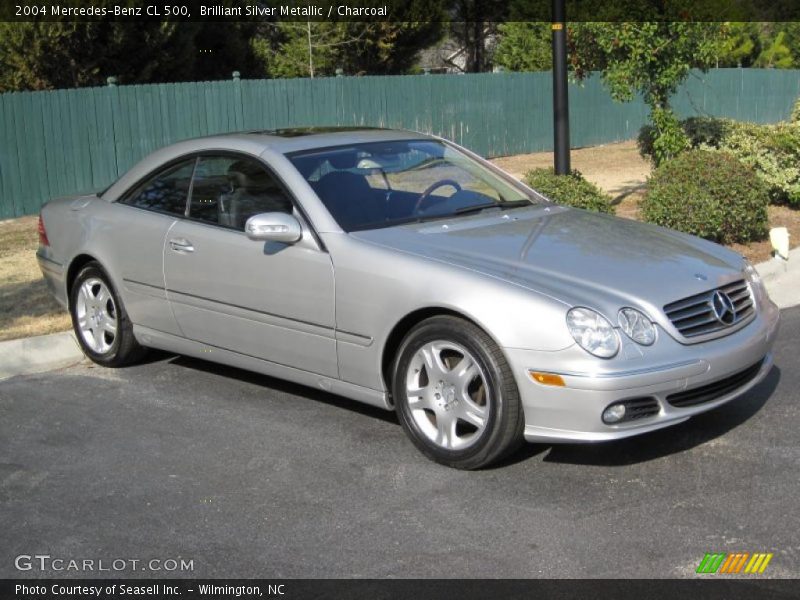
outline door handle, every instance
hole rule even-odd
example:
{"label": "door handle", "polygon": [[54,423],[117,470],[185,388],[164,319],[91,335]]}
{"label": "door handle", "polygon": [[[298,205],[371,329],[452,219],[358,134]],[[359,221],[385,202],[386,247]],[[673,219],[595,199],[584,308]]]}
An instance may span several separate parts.
{"label": "door handle", "polygon": [[169,244],[172,250],[181,253],[189,253],[194,252],[194,247],[190,241],[184,238],[177,238],[169,240]]}

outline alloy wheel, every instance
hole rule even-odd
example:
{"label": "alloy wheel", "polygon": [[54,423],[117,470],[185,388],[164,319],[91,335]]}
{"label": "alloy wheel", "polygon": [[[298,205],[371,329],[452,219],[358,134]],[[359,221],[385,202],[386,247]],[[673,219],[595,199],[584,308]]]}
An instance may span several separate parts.
{"label": "alloy wheel", "polygon": [[78,292],[77,299],[75,306],[78,326],[77,326],[83,340],[90,349],[100,355],[107,353],[113,345],[116,338],[118,326],[118,315],[112,294],[107,286],[101,279],[93,277],[83,282]]}
{"label": "alloy wheel", "polygon": [[474,356],[460,344],[442,340],[425,343],[413,356],[408,367],[405,380],[407,400],[411,415],[420,431],[437,446],[449,450],[461,450],[475,443],[486,428],[491,407],[488,380]]}

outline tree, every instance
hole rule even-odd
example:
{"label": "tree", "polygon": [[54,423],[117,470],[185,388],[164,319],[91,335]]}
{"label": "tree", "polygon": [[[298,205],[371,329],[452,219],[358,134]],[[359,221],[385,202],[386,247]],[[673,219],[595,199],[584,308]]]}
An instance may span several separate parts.
{"label": "tree", "polygon": [[692,68],[706,69],[712,64],[720,33],[720,24],[710,23],[667,22],[623,22],[619,23],[581,23],[570,26],[572,52],[571,59],[577,75],[582,78],[591,70],[599,70],[613,97],[620,101],[630,101],[637,93],[641,94],[647,104],[652,107],[668,108],[670,98],[688,75]]}
{"label": "tree", "polygon": [[494,64],[511,71],[543,71],[552,69],[552,54],[551,31],[548,23],[536,22],[509,22],[498,26],[499,41],[494,54]]}
{"label": "tree", "polygon": [[122,84],[228,78],[233,70],[248,71],[252,66],[247,41],[249,24],[189,23],[144,21],[134,28],[123,22],[107,21],[86,22],[42,22],[0,23],[0,91],[39,90],[102,85],[108,76],[117,76]]}
{"label": "tree", "polygon": [[450,36],[456,40],[461,47],[465,56],[464,67],[464,72],[483,72],[489,70],[492,58],[490,50],[490,46],[497,35],[497,24],[503,21],[508,14],[509,6],[505,0],[453,0],[450,28]]}
{"label": "tree", "polygon": [[[162,79],[162,81],[212,80],[229,79],[233,71],[238,71],[245,77],[257,76],[258,63],[251,49],[250,42],[256,31],[256,24],[252,22],[210,22],[194,23],[196,30],[191,39],[191,49],[194,59],[183,63],[183,72],[176,76],[170,74],[171,79]],[[181,22],[177,27],[186,27],[189,23]],[[167,47],[167,54],[171,55],[172,49]]]}
{"label": "tree", "polygon": [[337,66],[337,57],[342,45],[356,41],[347,38],[345,28],[340,24],[328,22],[308,22],[280,22],[266,25],[274,29],[271,35],[262,35],[251,41],[254,52],[262,64],[266,74],[272,77],[284,78],[301,77],[313,77],[321,75],[331,75]]}
{"label": "tree", "polygon": [[582,78],[595,69],[599,71],[613,98],[619,101],[631,101],[638,93],[649,106],[651,121],[654,127],[654,157],[657,163],[673,156],[688,146],[688,142],[668,101],[693,68],[707,69],[713,63],[720,38],[722,23],[654,22],[582,23],[570,25],[571,60],[577,77]]}
{"label": "tree", "polygon": [[420,51],[438,42],[442,35],[442,25],[437,16],[440,2],[408,2],[401,11],[395,11],[394,17],[402,20],[387,22],[375,22],[371,23],[349,22],[344,24],[349,33],[350,38],[356,41],[341,48],[340,65],[348,74],[399,74],[408,73],[415,65]]}
{"label": "tree", "polygon": [[794,22],[787,23],[768,23],[762,24],[761,46],[762,50],[754,62],[754,66],[769,68],[794,68],[800,66],[800,23]]}
{"label": "tree", "polygon": [[787,43],[787,36],[785,31],[778,31],[775,36],[759,55],[755,63],[757,67],[776,68],[791,68],[794,62],[791,49]]}
{"label": "tree", "polygon": [[763,36],[759,24],[754,22],[733,22],[725,23],[721,31],[719,43],[715,52],[715,67],[751,67],[763,49],[761,44]]}
{"label": "tree", "polygon": [[122,23],[108,22],[27,22],[23,23],[0,23],[0,91],[55,89],[102,84],[106,76],[115,75],[128,82],[149,81],[160,76],[173,77],[181,73],[180,65],[191,58],[191,32],[195,26],[185,27],[176,23],[144,23],[135,30]]}
{"label": "tree", "polygon": [[441,36],[442,30],[440,20],[421,20],[427,15],[436,16],[440,3],[425,4],[420,0],[413,0],[394,13],[396,19],[408,19],[389,22],[288,22],[265,23],[252,43],[254,51],[261,63],[264,73],[274,77],[300,77],[331,76],[338,67],[350,75],[407,73],[414,65],[420,49],[435,43]]}
{"label": "tree", "polygon": [[732,22],[723,24],[720,41],[716,53],[716,66],[727,67],[794,68],[800,65],[800,23],[794,22],[777,23],[769,22]]}

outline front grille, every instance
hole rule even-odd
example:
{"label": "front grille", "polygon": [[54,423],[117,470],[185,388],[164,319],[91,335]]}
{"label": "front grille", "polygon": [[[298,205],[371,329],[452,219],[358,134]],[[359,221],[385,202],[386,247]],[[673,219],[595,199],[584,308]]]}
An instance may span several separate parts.
{"label": "front grille", "polygon": [[744,386],[751,381],[759,372],[763,363],[763,358],[761,361],[733,375],[715,382],[699,387],[681,392],[675,393],[667,396],[667,400],[672,406],[679,407],[688,407],[715,400],[732,392]]}
{"label": "front grille", "polygon": [[[750,319],[754,314],[754,305],[748,284],[745,280],[741,279],[717,288],[665,305],[664,310],[668,318],[680,334],[686,338],[693,338],[722,331]],[[712,304],[714,296],[718,291],[727,295],[732,302],[735,309],[735,316],[730,323],[721,322],[716,315]]]}

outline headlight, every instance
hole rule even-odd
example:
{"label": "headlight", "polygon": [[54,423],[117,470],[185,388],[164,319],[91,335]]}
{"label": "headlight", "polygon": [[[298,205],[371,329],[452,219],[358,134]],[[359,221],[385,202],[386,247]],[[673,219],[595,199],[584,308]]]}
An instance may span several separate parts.
{"label": "headlight", "polygon": [[760,277],[757,271],[753,265],[749,261],[745,260],[745,267],[743,271],[746,278],[748,282],[757,286],[761,286],[762,282]]}
{"label": "headlight", "polygon": [[619,337],[610,322],[597,312],[588,308],[578,307],[570,310],[567,314],[567,327],[575,340],[585,351],[602,358],[611,358],[619,351]]}
{"label": "headlight", "polygon": [[767,293],[762,280],[756,269],[749,261],[745,260],[744,265],[743,274],[746,280],[749,284],[754,297],[757,299],[762,299],[766,297]]}
{"label": "headlight", "polygon": [[636,309],[630,308],[624,308],[619,311],[618,318],[620,326],[627,336],[637,343],[646,346],[652,345],[655,341],[656,335],[656,331],[654,326],[648,317]]}

